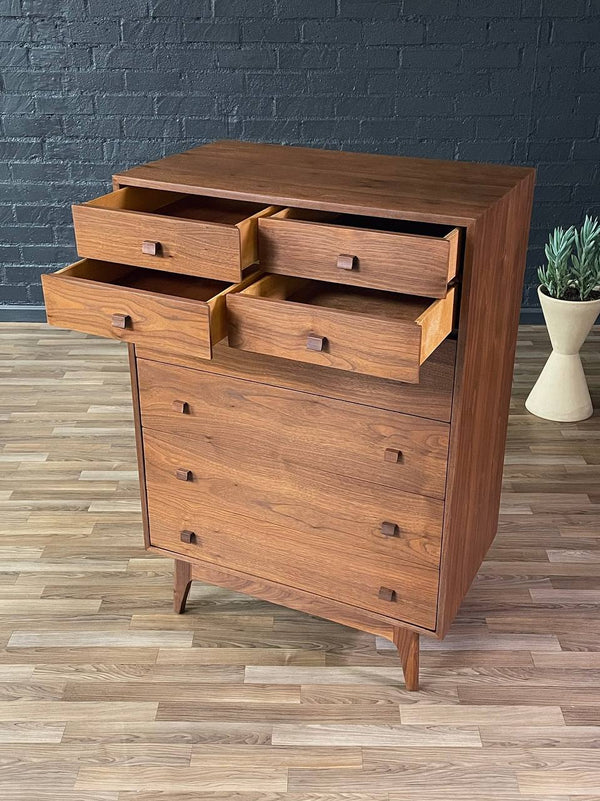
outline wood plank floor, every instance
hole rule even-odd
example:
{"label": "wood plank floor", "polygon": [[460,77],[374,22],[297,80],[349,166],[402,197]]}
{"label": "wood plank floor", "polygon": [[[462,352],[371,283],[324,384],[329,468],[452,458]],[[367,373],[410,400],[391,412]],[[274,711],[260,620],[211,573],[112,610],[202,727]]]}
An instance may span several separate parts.
{"label": "wood plank floor", "polygon": [[[549,349],[543,329],[525,328],[520,332],[499,534],[445,642],[423,641],[421,693],[406,693],[395,652],[371,636],[214,587],[194,584],[188,615],[171,614],[171,563],[143,551],[126,352],[119,344],[32,324],[0,325],[0,798],[5,801],[388,801],[599,801],[600,784],[600,417],[569,425],[541,421],[524,412],[523,400]],[[599,330],[586,343],[584,355],[596,405],[600,406]]]}

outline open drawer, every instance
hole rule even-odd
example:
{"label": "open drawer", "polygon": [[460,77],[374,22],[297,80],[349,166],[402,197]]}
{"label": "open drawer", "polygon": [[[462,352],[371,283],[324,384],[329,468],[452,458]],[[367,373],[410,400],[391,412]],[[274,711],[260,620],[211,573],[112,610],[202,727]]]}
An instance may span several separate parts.
{"label": "open drawer", "polygon": [[457,273],[460,230],[447,226],[293,208],[286,208],[259,220],[259,256],[262,270],[269,272],[431,297],[444,297],[449,282]]}
{"label": "open drawer", "polygon": [[231,285],[223,282],[93,260],[84,259],[49,275],[43,275],[42,279],[48,322],[59,327],[136,343],[142,343],[162,351],[178,353],[182,349],[201,358],[211,359],[212,344],[226,337],[226,318],[225,295],[234,288],[242,288],[255,279],[251,275],[240,285]]}
{"label": "open drawer", "polygon": [[234,348],[412,383],[419,382],[419,367],[452,331],[455,291],[452,286],[444,298],[436,300],[278,275],[266,275],[255,282],[227,296],[229,346]]}
{"label": "open drawer", "polygon": [[124,264],[236,282],[240,280],[244,269],[257,261],[257,218],[276,211],[278,207],[266,207],[262,204],[142,188],[126,187],[72,208],[77,247],[80,256],[118,262]]}

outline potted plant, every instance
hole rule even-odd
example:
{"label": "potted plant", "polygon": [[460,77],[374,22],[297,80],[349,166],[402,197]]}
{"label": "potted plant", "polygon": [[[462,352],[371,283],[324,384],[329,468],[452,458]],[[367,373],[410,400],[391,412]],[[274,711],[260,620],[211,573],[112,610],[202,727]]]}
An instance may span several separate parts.
{"label": "potted plant", "polygon": [[547,264],[537,270],[540,283],[538,294],[549,334],[553,350],[526,401],[526,408],[536,416],[555,421],[570,422],[582,420],[591,416],[593,409],[579,351],[600,312],[600,222],[587,216],[579,231],[573,227],[567,229],[555,228],[545,249]]}

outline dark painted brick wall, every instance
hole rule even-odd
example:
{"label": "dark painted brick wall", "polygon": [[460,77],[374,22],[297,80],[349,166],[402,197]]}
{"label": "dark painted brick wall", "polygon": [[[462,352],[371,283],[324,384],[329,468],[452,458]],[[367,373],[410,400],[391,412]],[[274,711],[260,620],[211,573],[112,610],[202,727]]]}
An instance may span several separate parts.
{"label": "dark painted brick wall", "polygon": [[0,0],[0,184],[1,303],[40,304],[39,274],[75,258],[69,204],[106,192],[112,171],[218,138],[227,137],[411,155],[533,164],[538,167],[538,184],[524,304],[534,306],[534,266],[540,261],[547,230],[554,225],[580,222],[585,212],[599,214],[600,0],[238,0]]}

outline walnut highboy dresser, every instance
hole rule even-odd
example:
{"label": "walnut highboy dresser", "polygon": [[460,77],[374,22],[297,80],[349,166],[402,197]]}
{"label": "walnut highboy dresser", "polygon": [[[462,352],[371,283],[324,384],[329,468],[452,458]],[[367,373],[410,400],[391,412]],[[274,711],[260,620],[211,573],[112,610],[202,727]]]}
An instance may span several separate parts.
{"label": "walnut highboy dresser", "polygon": [[175,559],[175,610],[183,612],[191,580],[200,579],[388,637],[398,646],[408,688],[418,689],[418,634],[444,636],[496,532],[514,352],[534,178],[532,169],[369,155],[223,141],[116,174],[112,193],[72,208],[80,261],[43,279],[48,319],[54,325],[129,342],[146,548]]}

